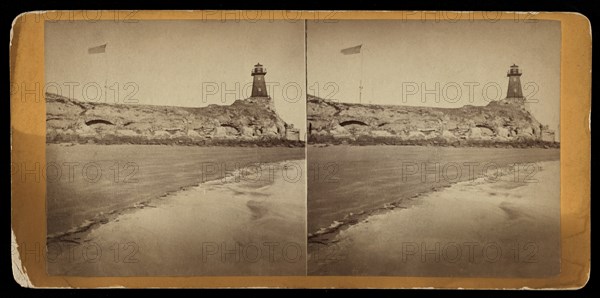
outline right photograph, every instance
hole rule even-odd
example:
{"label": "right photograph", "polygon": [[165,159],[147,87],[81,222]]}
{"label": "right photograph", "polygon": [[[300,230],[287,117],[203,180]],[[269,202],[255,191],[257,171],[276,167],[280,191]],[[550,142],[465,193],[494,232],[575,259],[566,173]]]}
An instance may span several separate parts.
{"label": "right photograph", "polygon": [[442,20],[343,20],[328,22],[307,22],[307,144],[308,188],[307,245],[308,275],[417,276],[534,278],[554,276],[560,274],[560,70],[561,26],[559,21],[529,20]]}

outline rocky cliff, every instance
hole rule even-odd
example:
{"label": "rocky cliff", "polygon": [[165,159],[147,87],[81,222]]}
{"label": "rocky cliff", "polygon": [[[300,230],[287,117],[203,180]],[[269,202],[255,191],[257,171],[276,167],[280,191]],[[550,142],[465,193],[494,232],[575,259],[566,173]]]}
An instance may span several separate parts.
{"label": "rocky cliff", "polygon": [[443,108],[340,103],[315,97],[309,95],[307,108],[309,139],[309,143],[328,143],[336,139],[341,139],[351,142],[360,139],[381,140],[398,144],[429,143],[439,144],[500,143],[539,143],[556,145],[553,132],[536,120],[522,101],[504,100],[491,102],[485,106],[465,106],[458,108]]}
{"label": "rocky cliff", "polygon": [[289,127],[274,111],[271,100],[266,98],[252,98],[236,101],[228,106],[214,104],[200,108],[121,104],[113,104],[82,102],[54,94],[46,93],[47,143],[68,142],[113,144],[118,143],[161,144],[173,144],[177,143],[203,145],[217,144],[226,145],[246,144],[291,145],[301,145],[301,143],[286,140],[286,131]]}

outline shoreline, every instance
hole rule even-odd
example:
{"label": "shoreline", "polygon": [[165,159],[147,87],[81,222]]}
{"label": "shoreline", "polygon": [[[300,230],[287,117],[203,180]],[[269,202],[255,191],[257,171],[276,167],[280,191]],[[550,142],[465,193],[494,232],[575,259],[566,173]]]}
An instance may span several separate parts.
{"label": "shoreline", "polygon": [[48,174],[46,179],[47,229],[47,234],[56,235],[80,226],[100,213],[106,214],[116,209],[122,209],[144,201],[150,198],[158,197],[205,181],[223,177],[225,173],[244,167],[287,160],[304,159],[305,148],[287,148],[283,147],[261,148],[235,147],[212,147],[129,145],[125,144],[106,145],[84,144],[71,145],[47,144],[45,169]]}
{"label": "shoreline", "polygon": [[[46,236],[46,245],[54,243],[66,242],[78,244],[81,244],[80,240],[95,229],[100,227],[105,224],[115,221],[120,216],[124,215],[146,208],[157,208],[159,203],[164,203],[167,198],[203,185],[210,185],[220,180],[225,180],[240,174],[241,171],[247,170],[251,167],[243,167],[233,171],[227,172],[225,177],[217,177],[198,183],[180,187],[178,190],[164,192],[162,195],[154,197],[138,202],[126,207],[112,210],[108,212],[102,212],[97,214],[91,219],[86,220],[81,224],[66,231],[52,234]],[[269,166],[279,166],[291,162],[305,161],[305,159],[291,159],[275,162],[265,163],[261,164],[261,168]],[[221,184],[232,183],[226,181],[222,182]],[[118,146],[123,144],[114,144]]]}
{"label": "shoreline", "polygon": [[240,180],[231,175],[222,180],[213,180],[170,195],[167,200],[161,200],[151,208],[123,213],[117,218],[90,230],[84,235],[79,235],[79,241],[74,243],[64,242],[51,243],[47,246],[48,252],[47,266],[49,275],[84,276],[210,276],[231,275],[242,276],[265,275],[304,275],[306,271],[306,233],[304,224],[305,218],[305,183],[301,176],[293,177],[294,168],[304,171],[306,163],[286,166],[287,160],[269,164],[265,169],[276,173],[264,179],[259,178],[259,170]]}
{"label": "shoreline", "polygon": [[171,146],[208,147],[254,147],[263,148],[276,147],[303,148],[308,144],[302,140],[296,141],[284,139],[277,139],[277,138],[261,140],[248,140],[226,139],[195,140],[185,139],[143,139],[139,138],[131,139],[98,139],[93,136],[88,138],[81,138],[57,141],[53,140],[46,140],[46,144],[70,146],[79,145],[143,145],[152,146],[156,145]]}
{"label": "shoreline", "polygon": [[[442,147],[465,148],[477,148],[479,147],[484,148],[507,149],[523,149],[523,150],[535,148],[536,149],[560,149],[560,143],[556,143],[558,147],[547,147],[549,148],[532,146],[533,147],[522,147],[498,146],[500,147],[492,146],[475,146],[477,145],[469,146],[471,145],[463,146],[455,146],[447,144],[389,144],[385,143],[367,144],[340,143],[306,143],[307,147],[312,147],[319,148],[333,146],[346,146],[359,147],[374,146],[407,147]],[[507,144],[505,145],[510,145],[515,143]]]}
{"label": "shoreline", "polygon": [[[485,177],[455,183],[447,187],[420,194],[403,202],[402,208],[379,208],[351,224],[341,226],[328,241],[308,241],[309,274],[318,275],[392,275],[415,276],[444,276],[450,275],[490,277],[512,276],[535,277],[552,275],[559,271],[560,241],[560,227],[555,219],[560,216],[560,203],[551,195],[558,184],[549,181],[559,178],[560,160],[541,161],[542,170],[539,177],[552,185],[549,189],[540,183],[497,181],[487,181]],[[494,262],[486,262],[480,254],[471,260],[444,260],[445,253],[451,248],[460,247],[465,252],[467,246],[461,247],[465,243],[478,243],[480,248],[495,244],[502,252]],[[441,244],[441,261],[426,262],[429,250],[421,251]],[[421,250],[408,251],[404,248],[408,244]],[[531,250],[531,243],[535,243],[535,250]],[[544,200],[552,200],[550,205]]]}
{"label": "shoreline", "polygon": [[530,149],[534,148],[547,149],[560,149],[560,142],[548,142],[542,141],[522,142],[501,142],[489,141],[467,142],[462,143],[441,141],[435,142],[427,140],[400,140],[367,142],[363,143],[351,140],[343,138],[339,138],[334,142],[306,142],[306,146],[320,148],[318,147],[339,146],[354,146],[358,147],[369,146],[398,146],[439,147],[470,148],[477,148],[522,149]]}
{"label": "shoreline", "polygon": [[[316,231],[307,235],[308,243],[317,243],[326,245],[332,243],[337,235],[341,232],[359,223],[372,216],[386,213],[396,209],[406,209],[411,207],[419,197],[430,192],[423,192],[406,198],[400,198],[394,201],[384,204],[383,206],[368,210],[363,210],[356,213],[351,212],[347,214],[341,220],[335,220],[327,227],[322,227]],[[436,187],[431,192],[434,192],[452,185],[447,185],[449,186]],[[331,236],[331,240],[327,238]]]}
{"label": "shoreline", "polygon": [[[334,239],[342,232],[369,219],[370,216],[383,215],[398,209],[408,209],[419,203],[418,199],[429,194],[444,190],[462,182],[473,182],[471,181],[459,181],[445,185],[432,187],[427,191],[422,192],[404,198],[400,198],[375,208],[367,210],[362,210],[356,213],[351,212],[347,214],[340,220],[335,220],[327,227],[322,227],[318,230],[312,233],[307,233],[307,240],[309,244],[313,243],[316,244],[329,245],[338,242]],[[476,179],[483,178],[481,177],[477,177]]]}
{"label": "shoreline", "polygon": [[[316,243],[326,245],[331,244],[341,232],[350,228],[355,225],[359,224],[368,218],[372,216],[383,214],[399,209],[408,209],[419,203],[419,198],[429,194],[439,192],[458,184],[463,183],[472,183],[479,179],[487,179],[488,177],[481,172],[480,175],[473,177],[473,179],[451,182],[441,185],[432,186],[421,192],[404,197],[400,197],[373,208],[347,213],[343,217],[333,220],[329,225],[320,227],[316,230],[312,231],[308,231],[307,238],[308,243]],[[510,168],[509,164],[498,167],[498,171],[503,174],[496,178],[507,176]],[[323,146],[316,146],[308,145],[309,148],[323,148]],[[354,146],[347,144],[333,145],[336,146]],[[511,148],[512,150],[517,149],[521,149],[526,150],[531,148]],[[411,147],[423,147],[418,145],[407,145]],[[378,145],[367,145],[370,146],[380,146]]]}

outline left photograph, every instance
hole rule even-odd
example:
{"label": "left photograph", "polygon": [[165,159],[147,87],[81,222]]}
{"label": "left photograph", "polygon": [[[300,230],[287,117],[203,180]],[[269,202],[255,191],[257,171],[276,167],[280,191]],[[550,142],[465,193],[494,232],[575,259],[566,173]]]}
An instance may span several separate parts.
{"label": "left photograph", "polygon": [[306,275],[306,174],[305,145],[306,115],[304,22],[270,21],[205,21],[201,20],[149,21],[127,22],[103,21],[75,21],[45,22],[45,45],[46,147],[47,268],[49,275],[90,276],[181,276]]}

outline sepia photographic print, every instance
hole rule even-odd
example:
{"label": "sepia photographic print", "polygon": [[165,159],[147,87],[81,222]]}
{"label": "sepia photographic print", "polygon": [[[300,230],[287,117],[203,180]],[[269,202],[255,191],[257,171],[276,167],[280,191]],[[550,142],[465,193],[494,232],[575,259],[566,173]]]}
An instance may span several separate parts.
{"label": "sepia photographic print", "polygon": [[12,21],[10,46],[11,198],[11,256],[13,279],[23,288],[252,288],[581,289],[590,279],[591,23],[583,14],[565,12],[335,11],[232,11],[209,10],[137,11],[72,11],[23,12]]}
{"label": "sepia photographic print", "polygon": [[560,273],[560,109],[560,71],[561,27],[557,21],[518,22],[507,20],[438,21],[434,20],[341,20],[334,23],[307,23],[307,47],[308,275],[333,275],[475,277],[550,277]]}
{"label": "sepia photographic print", "polygon": [[198,20],[133,21],[129,22],[92,21],[53,21],[45,24],[46,135],[47,187],[47,266],[49,275],[91,276],[306,275],[306,256],[305,63],[304,23],[279,21],[229,22]]}
{"label": "sepia photographic print", "polygon": [[45,269],[49,276],[82,277],[135,276],[353,276],[547,278],[561,275],[561,140],[561,22],[550,20],[517,21],[480,19],[449,21],[396,19],[380,20],[238,20],[176,19],[170,20],[134,20],[129,22],[72,20],[45,22],[43,28],[45,132]]}

